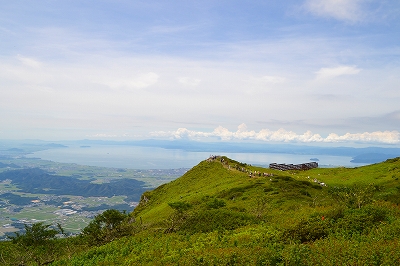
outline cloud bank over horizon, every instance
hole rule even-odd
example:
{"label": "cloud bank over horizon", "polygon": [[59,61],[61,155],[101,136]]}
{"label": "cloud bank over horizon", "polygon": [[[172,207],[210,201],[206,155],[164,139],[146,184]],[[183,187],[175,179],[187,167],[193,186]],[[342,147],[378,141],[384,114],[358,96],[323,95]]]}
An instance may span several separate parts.
{"label": "cloud bank over horizon", "polygon": [[307,131],[302,134],[298,134],[292,131],[288,131],[282,128],[275,131],[267,129],[263,129],[257,132],[252,130],[248,130],[245,124],[238,125],[238,131],[231,131],[226,128],[219,126],[211,132],[195,131],[184,128],[180,128],[175,131],[158,131],[149,133],[151,137],[178,139],[203,140],[217,138],[223,141],[252,140],[256,141],[271,142],[298,143],[348,143],[379,144],[400,144],[400,131],[381,131],[357,133],[347,133],[343,135],[339,135],[331,132],[327,137],[323,137],[319,134],[315,134],[310,131]]}

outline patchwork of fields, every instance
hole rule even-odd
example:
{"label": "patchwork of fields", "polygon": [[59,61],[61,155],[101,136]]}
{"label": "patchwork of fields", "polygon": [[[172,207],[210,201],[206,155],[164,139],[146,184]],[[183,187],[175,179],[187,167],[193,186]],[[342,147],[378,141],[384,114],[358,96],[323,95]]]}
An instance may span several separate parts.
{"label": "patchwork of fields", "polygon": [[0,161],[0,238],[4,239],[6,235],[24,228],[24,224],[30,224],[41,221],[52,224],[60,223],[66,231],[72,234],[79,233],[90,221],[96,215],[107,209],[113,208],[123,211],[131,212],[138,203],[143,192],[175,179],[185,173],[188,169],[170,169],[140,170],[98,167],[58,163],[36,159],[29,159],[17,156],[7,157],[3,156]]}

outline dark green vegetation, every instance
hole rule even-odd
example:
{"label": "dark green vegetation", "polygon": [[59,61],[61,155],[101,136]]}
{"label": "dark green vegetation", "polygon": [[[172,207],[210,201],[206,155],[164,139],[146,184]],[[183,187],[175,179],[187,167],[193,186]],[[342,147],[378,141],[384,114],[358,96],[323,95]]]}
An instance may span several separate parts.
{"label": "dark green vegetation", "polygon": [[[0,241],[15,232],[24,229],[24,224],[31,224],[40,221],[50,224],[61,223],[67,233],[79,233],[90,221],[97,214],[110,208],[131,211],[139,201],[141,195],[144,191],[177,178],[185,173],[188,169],[165,169],[147,170],[99,167],[60,163],[36,159],[25,158],[28,149],[24,145],[24,149],[12,148],[0,151]],[[29,150],[36,150],[44,147],[28,146]]]}
{"label": "dark green vegetation", "polygon": [[[51,265],[400,265],[400,158],[391,159],[382,163],[356,168],[330,168],[282,172],[241,164],[224,157],[224,160],[203,161],[181,177],[154,190],[143,193],[139,206],[130,214],[110,210],[96,217],[83,231],[80,237],[58,239],[48,238],[36,246],[19,244],[15,241],[0,243],[0,263],[7,265],[38,265],[47,263]],[[249,178],[249,173],[241,171],[242,167],[256,174]]]}
{"label": "dark green vegetation", "polygon": [[136,199],[140,198],[140,195],[145,191],[144,187],[144,182],[133,179],[116,179],[112,180],[108,183],[98,184],[90,183],[96,179],[88,180],[81,180],[77,178],[68,176],[62,176],[50,174],[43,170],[36,168],[29,169],[24,169],[7,171],[0,173],[0,181],[9,180],[18,187],[19,192],[35,194],[50,194],[58,196],[61,195],[81,195],[87,197],[95,196],[96,197],[100,196],[107,197],[111,197],[117,194],[120,195],[125,195],[129,198]]}

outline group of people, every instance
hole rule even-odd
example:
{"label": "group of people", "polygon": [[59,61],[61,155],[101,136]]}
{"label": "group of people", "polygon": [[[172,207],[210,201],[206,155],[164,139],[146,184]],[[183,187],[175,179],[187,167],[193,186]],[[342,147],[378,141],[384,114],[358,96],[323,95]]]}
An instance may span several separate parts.
{"label": "group of people", "polygon": [[256,170],[254,171],[249,171],[246,169],[245,169],[246,171],[249,175],[249,177],[258,177],[256,176],[261,177],[261,176],[266,177],[271,177],[274,175],[271,173],[269,173],[257,171]]}
{"label": "group of people", "polygon": [[[270,177],[274,175],[271,173],[262,172],[258,171],[251,171],[244,167],[240,167],[239,165],[235,165],[234,167],[230,167],[232,166],[228,164],[228,169],[232,169],[233,168],[237,170],[248,174],[250,178],[251,177],[262,177],[260,176],[266,177]],[[224,158],[220,156],[216,155],[210,155],[210,157],[206,160],[209,162],[215,161],[218,159],[221,163],[226,164]]]}
{"label": "group of people", "polygon": [[219,158],[221,158],[221,162],[225,161],[224,160],[221,156],[215,155],[210,155],[210,157],[206,160],[209,162],[214,161]]}
{"label": "group of people", "polygon": [[[315,178],[314,177],[313,182],[318,184],[322,186],[328,186],[323,182],[319,181],[319,180]],[[310,179],[310,176],[306,177],[309,179]]]}

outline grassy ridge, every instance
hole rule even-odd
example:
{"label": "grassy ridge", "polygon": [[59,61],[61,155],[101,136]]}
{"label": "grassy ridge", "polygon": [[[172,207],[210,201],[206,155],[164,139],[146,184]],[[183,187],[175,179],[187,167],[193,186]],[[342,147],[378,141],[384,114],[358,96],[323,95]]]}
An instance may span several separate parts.
{"label": "grassy ridge", "polygon": [[[269,214],[259,215],[267,219],[274,219],[277,224],[284,225],[288,223],[280,220],[292,220],[291,210],[333,206],[338,203],[329,194],[329,190],[337,186],[366,186],[372,183],[380,188],[370,196],[375,200],[386,200],[397,204],[400,198],[398,177],[400,177],[400,160],[394,159],[382,163],[356,168],[322,168],[305,171],[290,171],[284,172],[245,165],[247,172],[236,170],[239,163],[225,157],[224,163],[217,161],[204,161],[193,168],[180,178],[143,194],[140,205],[133,212],[134,217],[141,217],[143,222],[148,225],[165,221],[172,211],[167,203],[179,201],[191,203],[195,210],[204,207],[208,200],[216,198],[222,200],[226,203],[225,209],[236,210],[257,215],[257,212],[269,211]],[[250,178],[248,172],[255,172],[273,174],[267,177],[255,175]],[[327,183],[327,187],[319,185],[316,181]],[[261,205],[265,205],[263,210]]]}
{"label": "grassy ridge", "polygon": [[400,157],[382,163],[356,168],[324,168],[305,171],[290,171],[284,172],[247,165],[224,157],[211,161],[203,161],[180,178],[143,194],[139,205],[129,216],[130,235],[97,247],[91,247],[77,239],[64,239],[63,245],[56,242],[60,249],[64,246],[69,248],[59,252],[52,265],[396,265],[400,264],[400,209],[398,205],[400,196]]}

